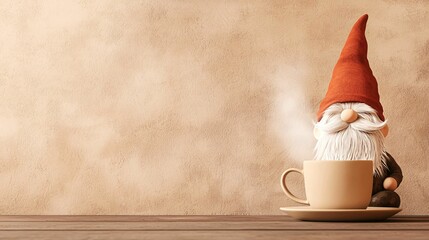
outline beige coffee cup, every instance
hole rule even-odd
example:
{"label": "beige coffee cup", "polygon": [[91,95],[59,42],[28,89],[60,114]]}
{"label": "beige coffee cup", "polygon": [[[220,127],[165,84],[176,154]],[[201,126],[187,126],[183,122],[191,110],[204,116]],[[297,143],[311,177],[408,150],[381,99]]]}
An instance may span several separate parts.
{"label": "beige coffee cup", "polygon": [[[336,209],[365,209],[369,204],[371,199],[373,180],[373,161],[367,160],[330,160],[322,161],[314,160],[312,161],[304,161],[303,170],[292,168],[285,171],[281,177],[281,185],[286,195],[291,199],[299,203],[310,205],[311,208]],[[304,181],[305,191],[307,199],[301,199],[293,195],[288,188],[286,182],[286,176],[292,172],[301,173],[304,177]]]}

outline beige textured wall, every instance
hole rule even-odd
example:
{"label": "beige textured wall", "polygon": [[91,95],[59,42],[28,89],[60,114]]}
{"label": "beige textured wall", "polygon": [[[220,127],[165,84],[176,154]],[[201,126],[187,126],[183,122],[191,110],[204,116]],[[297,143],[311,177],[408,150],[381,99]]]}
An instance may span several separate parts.
{"label": "beige textured wall", "polygon": [[[280,214],[278,207],[295,205],[281,193],[279,178],[282,171],[290,167],[301,167],[301,161],[311,159],[313,146],[312,123],[319,102],[325,94],[331,72],[352,24],[365,12],[370,16],[367,29],[370,63],[379,82],[381,99],[392,130],[386,145],[402,167],[406,179],[398,190],[403,200],[403,214],[429,214],[428,160],[425,152],[428,148],[429,36],[429,1],[197,1],[100,1],[0,1],[0,214]],[[303,194],[302,179],[293,175],[293,191]]]}

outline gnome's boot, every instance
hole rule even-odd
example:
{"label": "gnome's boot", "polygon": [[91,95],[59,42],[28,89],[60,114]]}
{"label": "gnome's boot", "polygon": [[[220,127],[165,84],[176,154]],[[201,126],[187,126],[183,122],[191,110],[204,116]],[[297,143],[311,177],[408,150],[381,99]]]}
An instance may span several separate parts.
{"label": "gnome's boot", "polygon": [[373,195],[369,206],[376,207],[399,207],[400,205],[400,198],[398,194],[396,192],[385,190],[386,191],[381,191]]}

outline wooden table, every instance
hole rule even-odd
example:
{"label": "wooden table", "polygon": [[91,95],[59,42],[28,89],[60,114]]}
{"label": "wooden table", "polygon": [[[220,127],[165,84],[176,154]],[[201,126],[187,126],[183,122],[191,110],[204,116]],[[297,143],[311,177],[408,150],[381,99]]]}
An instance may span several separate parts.
{"label": "wooden table", "polygon": [[297,221],[285,215],[276,216],[0,216],[0,239],[348,239],[404,239],[408,240],[415,239],[429,239],[429,216],[397,216],[383,222],[338,223],[332,222],[307,222]]}

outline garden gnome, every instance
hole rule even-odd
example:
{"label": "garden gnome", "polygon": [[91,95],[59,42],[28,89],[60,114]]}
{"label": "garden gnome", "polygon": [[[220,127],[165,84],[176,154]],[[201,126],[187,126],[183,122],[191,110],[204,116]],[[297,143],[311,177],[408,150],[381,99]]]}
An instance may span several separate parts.
{"label": "garden gnome", "polygon": [[383,207],[399,207],[400,203],[399,195],[393,191],[400,185],[403,176],[401,169],[394,159],[385,149],[384,141],[388,134],[388,128],[380,101],[377,82],[369,65],[367,57],[367,43],[365,35],[365,31],[368,15],[363,15],[354,25],[348,37],[337,63],[334,68],[331,80],[325,97],[322,101],[318,112],[314,132],[317,142],[315,149],[315,160],[373,160],[374,164],[372,198],[370,206]]}

